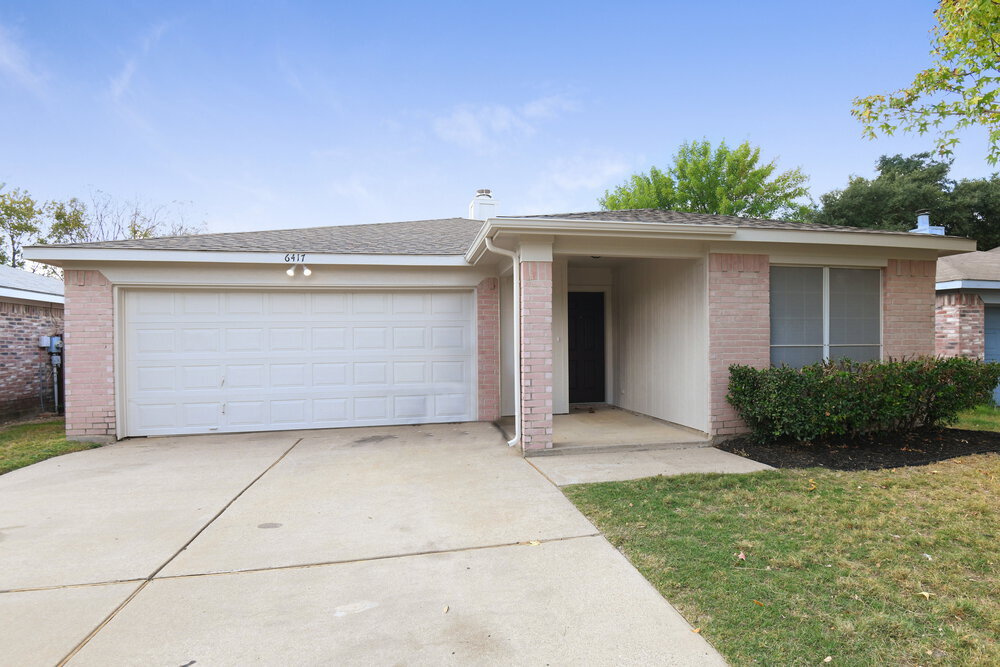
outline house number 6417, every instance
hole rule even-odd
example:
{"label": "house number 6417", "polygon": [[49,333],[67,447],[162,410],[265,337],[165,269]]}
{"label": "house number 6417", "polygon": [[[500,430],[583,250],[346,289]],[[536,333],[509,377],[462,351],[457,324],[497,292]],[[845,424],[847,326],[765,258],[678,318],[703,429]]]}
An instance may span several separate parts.
{"label": "house number 6417", "polygon": [[304,262],[306,257],[305,253],[289,253],[284,255],[284,261],[287,263],[299,263]]}

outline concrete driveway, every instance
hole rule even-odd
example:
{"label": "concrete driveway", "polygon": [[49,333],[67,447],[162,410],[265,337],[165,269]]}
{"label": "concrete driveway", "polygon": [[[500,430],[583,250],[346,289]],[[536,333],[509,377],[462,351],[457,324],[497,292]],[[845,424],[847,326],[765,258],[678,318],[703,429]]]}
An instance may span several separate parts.
{"label": "concrete driveway", "polygon": [[563,496],[557,488],[506,445],[492,425],[462,424],[134,440],[57,458],[0,476],[0,664],[143,664],[188,665],[233,664],[724,664],[721,658]]}

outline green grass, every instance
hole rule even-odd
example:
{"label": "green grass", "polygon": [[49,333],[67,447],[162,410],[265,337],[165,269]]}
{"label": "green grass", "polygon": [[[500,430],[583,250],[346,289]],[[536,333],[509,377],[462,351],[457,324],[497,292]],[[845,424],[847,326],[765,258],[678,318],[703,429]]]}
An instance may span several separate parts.
{"label": "green grass", "polygon": [[689,475],[567,487],[564,492],[732,664],[821,664],[828,655],[834,665],[1000,664],[1000,550],[997,545],[1000,537],[1000,455],[992,454],[955,459],[923,467],[857,472],[788,469],[741,475]]}
{"label": "green grass", "polygon": [[66,440],[64,419],[50,421],[22,424],[5,427],[0,427],[0,475],[53,457],[68,453],[97,447],[99,444],[70,441]]}
{"label": "green grass", "polygon": [[964,412],[960,413],[957,423],[951,425],[952,428],[970,430],[1000,431],[1000,409],[992,405],[983,405]]}

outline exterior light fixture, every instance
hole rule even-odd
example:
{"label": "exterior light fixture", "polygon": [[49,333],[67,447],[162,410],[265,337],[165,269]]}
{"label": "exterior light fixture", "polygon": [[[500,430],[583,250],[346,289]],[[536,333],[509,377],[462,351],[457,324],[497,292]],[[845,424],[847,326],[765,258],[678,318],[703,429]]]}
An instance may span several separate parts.
{"label": "exterior light fixture", "polygon": [[295,273],[295,266],[293,265],[286,270],[286,274],[291,277],[293,277]]}
{"label": "exterior light fixture", "polygon": [[303,275],[307,277],[311,275],[312,271],[306,266],[303,266]]}

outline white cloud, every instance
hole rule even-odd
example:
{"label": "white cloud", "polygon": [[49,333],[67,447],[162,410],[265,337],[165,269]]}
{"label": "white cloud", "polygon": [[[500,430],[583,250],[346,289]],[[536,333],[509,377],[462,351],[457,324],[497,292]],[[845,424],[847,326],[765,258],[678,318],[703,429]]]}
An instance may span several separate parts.
{"label": "white cloud", "polygon": [[39,96],[44,93],[44,87],[45,77],[38,67],[31,61],[26,51],[16,40],[13,34],[5,27],[0,24],[0,74],[10,79],[20,86]]}
{"label": "white cloud", "polygon": [[464,148],[483,153],[495,152],[505,140],[532,135],[538,129],[533,121],[550,120],[565,112],[574,110],[575,106],[570,101],[558,96],[550,96],[530,101],[517,107],[502,105],[461,105],[447,114],[433,119],[433,129],[439,138]]}
{"label": "white cloud", "polygon": [[609,188],[621,181],[634,170],[633,162],[620,155],[592,151],[548,160],[534,177],[523,206],[524,210],[516,212],[526,214],[571,212],[576,210],[589,211],[598,209],[597,199]]}
{"label": "white cloud", "polygon": [[166,22],[158,22],[140,38],[138,52],[127,58],[119,72],[110,79],[109,91],[113,101],[118,102],[124,97],[129,90],[141,60],[147,56],[160,40],[171,25]]}

